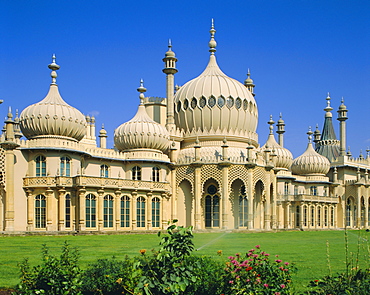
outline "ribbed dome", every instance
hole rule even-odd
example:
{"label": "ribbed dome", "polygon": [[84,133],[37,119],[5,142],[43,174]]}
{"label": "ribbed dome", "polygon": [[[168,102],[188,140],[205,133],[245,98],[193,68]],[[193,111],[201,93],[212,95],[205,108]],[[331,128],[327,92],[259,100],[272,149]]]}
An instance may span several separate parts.
{"label": "ribbed dome", "polygon": [[293,161],[293,157],[291,152],[287,149],[279,145],[276,141],[274,135],[270,133],[266,142],[261,148],[262,151],[266,150],[267,148],[274,152],[276,154],[276,158],[275,167],[289,169],[291,166]]}
{"label": "ribbed dome", "polygon": [[300,156],[295,159],[292,164],[291,169],[294,174],[302,175],[319,174],[323,175],[327,174],[330,168],[330,164],[329,160],[325,157],[317,153],[314,149],[311,142],[310,142],[307,147],[306,151]]}
{"label": "ribbed dome", "polygon": [[53,70],[52,74],[53,80],[48,93],[43,100],[35,104],[29,106],[23,110],[20,116],[20,125],[23,135],[29,139],[47,136],[55,136],[66,137],[80,141],[84,136],[86,132],[86,120],[84,116],[80,111],[66,103],[62,98],[59,92],[56,82],[56,70],[60,68],[55,62],[55,55],[53,58],[53,63],[49,65],[49,68]]}
{"label": "ribbed dome", "polygon": [[200,136],[207,133],[212,133],[211,131],[221,130],[220,137],[236,134],[241,135],[242,137],[256,141],[257,137],[256,130],[257,126],[258,114],[257,106],[254,97],[246,87],[238,81],[229,77],[222,72],[218,65],[214,54],[216,45],[214,38],[213,40],[215,30],[212,26],[211,33],[211,40],[209,44],[211,55],[206,69],[196,78],[188,82],[177,91],[174,100],[176,105],[175,110],[175,123],[179,128],[184,130],[185,134],[195,132]]}
{"label": "ribbed dome", "polygon": [[[164,151],[168,148],[170,137],[167,129],[160,124],[151,119],[146,112],[143,102],[144,96],[141,92],[140,97],[141,101],[136,114],[131,120],[119,126],[114,133],[114,142],[117,149],[121,151],[125,151],[135,149],[154,149]],[[138,90],[146,88],[141,86]]]}

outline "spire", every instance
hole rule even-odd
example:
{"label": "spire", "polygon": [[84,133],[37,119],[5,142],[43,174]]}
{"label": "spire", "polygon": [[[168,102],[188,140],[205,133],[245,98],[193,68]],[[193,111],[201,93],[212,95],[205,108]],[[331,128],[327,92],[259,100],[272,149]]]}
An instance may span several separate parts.
{"label": "spire", "polygon": [[285,123],[283,119],[282,118],[282,113],[280,113],[279,119],[277,123],[277,131],[276,131],[278,134],[278,141],[279,145],[284,146],[284,139],[285,127]]}
{"label": "spire", "polygon": [[140,101],[140,105],[144,105],[144,97],[145,99],[144,93],[145,93],[147,89],[145,88],[143,82],[144,84],[143,79],[140,80],[140,85],[137,89],[137,91],[141,94],[139,95]]}
{"label": "spire", "polygon": [[327,157],[331,161],[335,160],[340,154],[340,142],[337,138],[334,129],[332,119],[332,114],[331,112],[333,109],[330,104],[331,97],[329,92],[326,98],[326,106],[324,109],[325,113],[323,129],[320,138],[320,133],[315,130],[314,142],[316,143],[315,151],[321,155]]}
{"label": "spire", "polygon": [[308,143],[311,144],[312,144],[312,136],[313,132],[312,131],[311,126],[309,126],[309,129],[307,133],[308,137]]}
{"label": "spire", "polygon": [[337,119],[340,123],[340,154],[341,156],[345,156],[346,154],[345,149],[346,151],[346,120],[348,119],[347,114],[348,111],[345,105],[344,104],[344,99],[342,96],[341,104],[337,112],[338,113],[338,117]]}
{"label": "spire", "polygon": [[52,59],[52,63],[48,65],[48,68],[52,70],[51,75],[52,79],[52,83],[50,84],[55,85],[56,85],[56,81],[57,75],[56,71],[60,69],[60,67],[57,63],[56,65],[56,58],[55,54],[53,54]]}
{"label": "spire", "polygon": [[267,123],[270,125],[269,128],[270,131],[269,132],[270,135],[273,135],[273,128],[274,128],[273,126],[275,123],[272,118],[272,115],[270,115],[270,119]]}
{"label": "spire", "polygon": [[208,45],[209,45],[209,52],[211,52],[211,56],[212,54],[213,56],[216,51],[217,42],[215,41],[214,36],[216,32],[216,30],[214,28],[214,20],[212,17],[212,21],[211,30],[209,31],[211,35],[211,38]]}

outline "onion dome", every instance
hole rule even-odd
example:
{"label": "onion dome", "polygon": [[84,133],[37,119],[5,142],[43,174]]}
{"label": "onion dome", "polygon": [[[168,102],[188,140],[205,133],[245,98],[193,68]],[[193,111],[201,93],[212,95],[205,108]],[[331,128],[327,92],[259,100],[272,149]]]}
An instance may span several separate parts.
{"label": "onion dome", "polygon": [[214,39],[215,30],[212,21],[211,38],[209,45],[210,57],[209,62],[205,70],[196,78],[188,82],[178,89],[174,98],[175,106],[175,122],[178,127],[184,130],[186,136],[190,133],[196,133],[200,136],[214,131],[221,130],[221,133],[215,132],[212,134],[220,134],[220,138],[225,136],[234,135],[241,135],[246,141],[251,142],[256,145],[257,137],[256,131],[258,116],[257,106],[254,98],[250,91],[240,82],[225,75],[218,66],[215,55],[216,47],[217,43]]}
{"label": "onion dome", "polygon": [[168,46],[168,50],[165,54],[165,58],[175,58],[175,54],[172,50],[171,38],[170,40],[169,38]]}
{"label": "onion dome", "polygon": [[330,164],[329,160],[325,157],[317,153],[314,149],[312,145],[312,133],[311,129],[307,132],[309,141],[306,151],[300,156],[295,159],[292,164],[291,169],[294,174],[303,175],[313,175],[311,174],[325,175],[329,172]]}
{"label": "onion dome", "polygon": [[170,138],[168,132],[165,127],[151,119],[147,113],[143,102],[144,100],[144,93],[146,90],[143,85],[143,81],[141,81],[141,86],[137,89],[140,94],[140,103],[136,115],[129,121],[119,126],[114,133],[114,142],[117,149],[121,151],[126,151],[136,149],[152,149],[164,151],[168,148]]}
{"label": "onion dome", "polygon": [[292,164],[293,158],[292,154],[288,149],[284,148],[276,142],[273,132],[273,124],[276,123],[272,120],[272,116],[270,116],[270,121],[268,122],[270,131],[268,138],[265,144],[261,147],[261,151],[263,151],[267,149],[272,150],[273,150],[276,155],[276,159],[275,166],[277,168],[281,168],[288,169],[290,168]]}
{"label": "onion dome", "polygon": [[52,63],[47,66],[52,70],[51,74],[52,80],[49,91],[45,98],[39,102],[29,106],[23,110],[20,116],[20,126],[23,134],[26,138],[31,139],[42,137],[61,137],[80,141],[84,136],[86,132],[86,120],[84,116],[80,111],[66,103],[62,98],[59,92],[56,82],[57,73],[55,72],[61,67],[55,63],[55,55],[53,55]]}

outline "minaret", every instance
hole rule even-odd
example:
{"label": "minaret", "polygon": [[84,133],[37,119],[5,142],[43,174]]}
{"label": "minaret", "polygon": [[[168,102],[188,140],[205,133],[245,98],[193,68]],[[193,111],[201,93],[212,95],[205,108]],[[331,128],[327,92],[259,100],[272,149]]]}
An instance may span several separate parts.
{"label": "minaret", "polygon": [[248,69],[247,78],[244,82],[244,84],[249,91],[250,91],[253,96],[255,96],[254,90],[255,84],[252,82],[254,82],[250,77],[250,69]]}
{"label": "minaret", "polygon": [[167,107],[167,116],[166,127],[169,132],[175,129],[174,110],[174,76],[178,71],[176,68],[177,57],[176,59],[175,54],[172,50],[171,40],[169,40],[168,49],[163,60],[165,67],[162,71],[166,74],[166,85]]}
{"label": "minaret", "polygon": [[337,112],[338,112],[338,116],[337,120],[340,121],[340,156],[345,156],[346,154],[346,122],[344,122],[348,119],[347,114],[348,111],[345,105],[344,104],[344,99],[342,98],[341,104]]}
{"label": "minaret", "polygon": [[278,133],[278,142],[281,147],[284,147],[284,139],[285,127],[285,123],[283,119],[282,120],[282,115],[280,112],[280,117],[277,123],[277,129],[276,133]]}
{"label": "minaret", "polygon": [[107,144],[107,132],[104,128],[104,124],[103,123],[101,129],[99,133],[100,143],[100,148],[106,148]]}
{"label": "minaret", "polygon": [[314,132],[314,138],[313,142],[315,143],[315,149],[317,146],[317,142],[319,142],[321,137],[321,133],[318,127],[318,124],[316,124],[316,128]]}

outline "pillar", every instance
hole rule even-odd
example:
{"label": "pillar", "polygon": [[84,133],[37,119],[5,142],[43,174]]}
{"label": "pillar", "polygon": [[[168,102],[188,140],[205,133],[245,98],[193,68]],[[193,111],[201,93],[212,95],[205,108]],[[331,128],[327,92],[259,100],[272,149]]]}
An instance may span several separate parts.
{"label": "pillar", "polygon": [[201,167],[202,166],[198,165],[195,167],[194,174],[195,177],[194,182],[194,190],[195,210],[195,229],[201,229],[203,226],[204,222],[201,221],[201,207],[202,189],[201,184]]}
{"label": "pillar", "polygon": [[59,211],[58,226],[58,230],[61,231],[65,230],[65,196],[66,190],[64,189],[60,189],[58,190],[59,196],[59,203],[58,201],[59,207]]}

